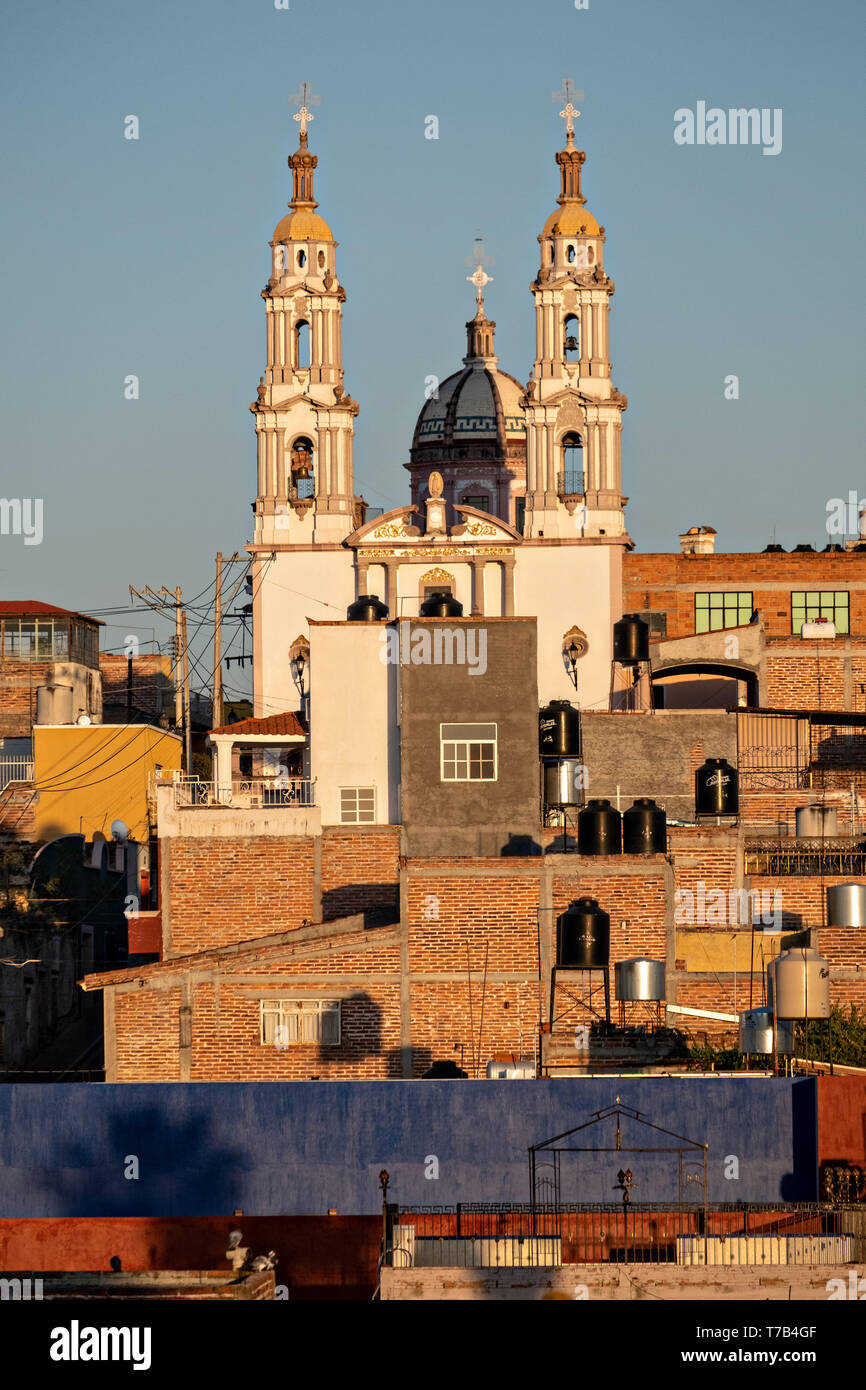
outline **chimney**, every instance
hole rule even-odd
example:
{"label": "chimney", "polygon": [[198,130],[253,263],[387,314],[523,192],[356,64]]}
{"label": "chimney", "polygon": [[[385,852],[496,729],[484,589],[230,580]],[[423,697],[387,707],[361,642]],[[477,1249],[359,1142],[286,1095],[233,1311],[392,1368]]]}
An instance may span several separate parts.
{"label": "chimney", "polygon": [[715,542],[716,530],[710,526],[693,526],[685,533],[680,535],[681,554],[686,555],[696,555],[713,554],[715,550]]}

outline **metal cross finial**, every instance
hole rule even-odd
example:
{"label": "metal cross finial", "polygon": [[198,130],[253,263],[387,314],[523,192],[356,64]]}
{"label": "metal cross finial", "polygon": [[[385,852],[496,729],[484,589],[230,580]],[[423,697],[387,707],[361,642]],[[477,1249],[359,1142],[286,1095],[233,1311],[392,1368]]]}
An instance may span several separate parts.
{"label": "metal cross finial", "polygon": [[581,113],[573,104],[571,99],[573,94],[578,99],[582,99],[584,95],[583,91],[574,92],[572,80],[564,78],[562,91],[551,94],[554,101],[562,100],[565,108],[560,111],[560,116],[566,119],[566,131],[568,136],[573,138],[574,130],[573,118],[578,117]]}
{"label": "metal cross finial", "polygon": [[300,134],[305,136],[308,123],[312,122],[314,118],[308,107],[320,104],[320,98],[313,94],[309,83],[303,82],[299,92],[290,95],[290,104],[298,103],[300,107],[299,111],[293,115],[293,120],[300,122]]}
{"label": "metal cross finial", "polygon": [[479,310],[483,307],[483,290],[487,283],[491,283],[494,277],[488,276],[484,270],[483,265],[479,264],[473,274],[466,277],[467,281],[474,284],[476,288],[476,297]]}

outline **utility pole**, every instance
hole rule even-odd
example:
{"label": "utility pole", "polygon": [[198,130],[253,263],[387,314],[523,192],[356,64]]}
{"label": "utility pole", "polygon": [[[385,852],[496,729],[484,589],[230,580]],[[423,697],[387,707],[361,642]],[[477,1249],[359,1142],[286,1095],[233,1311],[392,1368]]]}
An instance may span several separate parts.
{"label": "utility pole", "polygon": [[187,632],[187,615],[184,609],[181,615],[183,666],[183,715],[185,758],[187,777],[191,776],[191,739],[190,706],[189,671]]}
{"label": "utility pole", "polygon": [[[181,665],[183,649],[182,625],[181,588],[177,586],[175,590],[175,600],[176,604],[175,613],[176,622],[175,645],[175,655],[176,659],[174,676],[175,682],[175,717],[177,730],[181,728],[183,720],[182,685],[181,680]],[[170,592],[165,588],[163,592]]]}
{"label": "utility pole", "polygon": [[214,629],[214,667],[212,705],[212,728],[219,728],[222,724],[222,688],[221,665],[221,597],[222,562],[222,553],[218,551],[216,558],[215,624]]}

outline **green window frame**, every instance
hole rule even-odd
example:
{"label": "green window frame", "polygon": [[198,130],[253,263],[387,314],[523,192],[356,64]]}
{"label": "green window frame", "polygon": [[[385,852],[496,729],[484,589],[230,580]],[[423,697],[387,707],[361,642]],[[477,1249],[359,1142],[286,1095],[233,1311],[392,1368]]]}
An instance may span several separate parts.
{"label": "green window frame", "polygon": [[850,630],[850,595],[848,591],[791,591],[791,632],[799,635],[802,624],[821,618],[826,618],[834,623],[837,634],[848,634]]}
{"label": "green window frame", "polygon": [[713,592],[695,592],[695,633],[700,634],[748,624],[754,610],[753,591],[723,591]]}

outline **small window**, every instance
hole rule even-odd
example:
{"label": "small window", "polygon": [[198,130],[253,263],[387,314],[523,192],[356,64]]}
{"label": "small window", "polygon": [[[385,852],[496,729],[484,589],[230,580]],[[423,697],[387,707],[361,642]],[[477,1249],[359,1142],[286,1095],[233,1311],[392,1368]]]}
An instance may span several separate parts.
{"label": "small window", "polygon": [[325,1046],[339,1046],[341,1041],[341,1001],[302,999],[261,999],[261,1044],[281,1047],[300,1044],[317,1044]]}
{"label": "small window", "polygon": [[306,263],[306,254],[303,250],[299,250],[297,254],[297,263],[300,268],[304,267]]}
{"label": "small window", "polygon": [[374,823],[376,815],[375,798],[375,787],[345,787],[340,789],[340,799],[341,823],[346,824]]}
{"label": "small window", "polygon": [[320,269],[324,269],[326,260],[324,251],[319,249],[318,256],[318,265]]}
{"label": "small window", "polygon": [[310,367],[310,327],[308,322],[300,319],[295,326],[295,363],[296,369],[306,369]]}
{"label": "small window", "polygon": [[440,775],[442,781],[497,780],[497,724],[440,724]]}
{"label": "small window", "polygon": [[515,529],[522,534],[524,530],[525,522],[525,508],[526,506],[525,497],[520,497],[515,500]]}
{"label": "small window", "polygon": [[791,595],[791,631],[799,634],[801,626],[807,622],[813,622],[819,618],[826,618],[834,623],[837,634],[848,634],[850,630],[849,595],[848,591],[794,591]]}
{"label": "small window", "polygon": [[753,610],[753,595],[751,591],[695,593],[695,633],[699,634],[749,624]]}
{"label": "small window", "polygon": [[569,362],[575,362],[579,360],[580,354],[580,334],[579,321],[577,315],[569,314],[564,321],[564,352],[565,360]]}
{"label": "small window", "polygon": [[568,263],[573,263],[575,259],[575,249],[573,245],[569,245],[567,249],[567,259]]}
{"label": "small window", "polygon": [[480,510],[486,511],[490,511],[490,500],[488,494],[479,494],[475,495],[466,495],[462,498],[461,505],[470,506]]}

